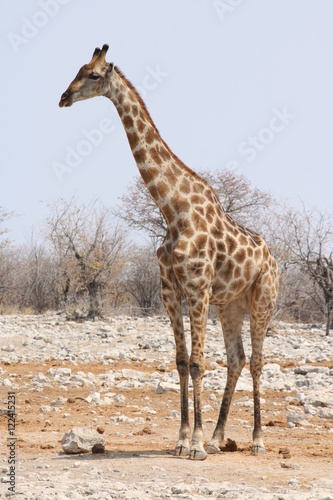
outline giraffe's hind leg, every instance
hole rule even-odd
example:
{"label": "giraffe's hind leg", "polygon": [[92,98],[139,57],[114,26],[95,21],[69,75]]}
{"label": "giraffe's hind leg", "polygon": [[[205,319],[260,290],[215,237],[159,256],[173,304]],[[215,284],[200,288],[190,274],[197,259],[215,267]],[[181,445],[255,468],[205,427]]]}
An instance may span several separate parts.
{"label": "giraffe's hind leg", "polygon": [[214,433],[206,448],[207,453],[218,453],[224,438],[225,427],[230,406],[235,387],[241,371],[245,364],[245,356],[241,336],[241,330],[246,310],[246,301],[243,297],[242,299],[231,303],[225,306],[217,308],[222,326],[228,364],[227,379],[218,420]]}
{"label": "giraffe's hind leg", "polygon": [[260,394],[259,382],[263,366],[262,348],[268,326],[273,313],[277,293],[278,283],[278,271],[276,266],[261,275],[252,291],[250,311],[250,326],[252,349],[252,353],[250,361],[250,370],[253,380],[254,418],[254,425],[252,447],[252,452],[255,454],[265,453],[261,423]]}

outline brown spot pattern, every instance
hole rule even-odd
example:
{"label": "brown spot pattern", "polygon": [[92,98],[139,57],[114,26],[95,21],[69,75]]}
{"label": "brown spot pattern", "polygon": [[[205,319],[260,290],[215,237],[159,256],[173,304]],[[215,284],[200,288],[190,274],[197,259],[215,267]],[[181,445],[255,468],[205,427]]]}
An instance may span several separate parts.
{"label": "brown spot pattern", "polygon": [[136,123],[137,128],[140,133],[142,133],[145,128],[146,125],[145,124],[141,119],[138,119]]}
{"label": "brown spot pattern", "polygon": [[129,142],[130,145],[132,150],[138,145],[140,139],[137,133],[135,132],[128,132],[127,134]]}
{"label": "brown spot pattern", "polygon": [[133,127],[134,123],[132,117],[130,115],[126,115],[123,119],[123,123],[125,127],[125,128],[130,129]]}
{"label": "brown spot pattern", "polygon": [[153,161],[159,165],[163,164],[162,163],[162,160],[156,148],[157,147],[151,147],[149,151],[151,157]]}
{"label": "brown spot pattern", "polygon": [[235,250],[237,246],[237,242],[236,241],[233,237],[228,234],[226,236],[226,243],[229,255],[232,255]]}
{"label": "brown spot pattern", "polygon": [[140,149],[135,151],[133,154],[135,159],[137,163],[144,163],[146,160],[146,152],[144,148],[140,148]]}
{"label": "brown spot pattern", "polygon": [[152,144],[153,142],[156,138],[156,134],[153,128],[154,127],[150,127],[146,133],[145,138],[147,144]]}

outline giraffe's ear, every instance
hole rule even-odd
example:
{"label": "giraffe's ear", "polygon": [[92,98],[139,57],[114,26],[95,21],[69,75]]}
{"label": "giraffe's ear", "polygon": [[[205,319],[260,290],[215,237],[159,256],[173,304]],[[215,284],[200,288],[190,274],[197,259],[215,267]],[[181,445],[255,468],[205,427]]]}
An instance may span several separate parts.
{"label": "giraffe's ear", "polygon": [[107,69],[108,73],[112,74],[111,73],[113,72],[114,68],[114,63],[109,63],[108,66],[108,71]]}

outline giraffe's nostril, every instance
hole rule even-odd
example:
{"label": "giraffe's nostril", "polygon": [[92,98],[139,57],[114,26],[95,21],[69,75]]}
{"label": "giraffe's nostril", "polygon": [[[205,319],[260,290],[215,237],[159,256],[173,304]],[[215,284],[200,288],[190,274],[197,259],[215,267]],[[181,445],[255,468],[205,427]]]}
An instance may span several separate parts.
{"label": "giraffe's nostril", "polygon": [[63,100],[67,98],[69,94],[69,93],[70,92],[66,91],[62,94],[61,99],[62,100]]}

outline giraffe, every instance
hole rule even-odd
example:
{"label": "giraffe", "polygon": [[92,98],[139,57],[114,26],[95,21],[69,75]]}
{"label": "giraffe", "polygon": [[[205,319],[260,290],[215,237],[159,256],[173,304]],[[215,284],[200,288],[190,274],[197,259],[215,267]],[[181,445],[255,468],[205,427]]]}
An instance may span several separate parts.
{"label": "giraffe", "polygon": [[[104,44],[102,49],[96,48],[90,62],[82,67],[75,78],[61,97],[59,107],[71,106],[74,102],[104,95],[114,103],[125,130],[130,147],[140,173],[151,195],[161,211],[167,223],[167,233],[163,243],[157,252],[161,276],[161,296],[173,329],[176,348],[176,363],[180,381],[181,424],[174,455],[197,460],[205,460],[208,453],[218,453],[223,440],[228,413],[237,381],[246,360],[241,337],[241,331],[245,313],[249,313],[252,350],[250,361],[250,371],[253,379],[254,425],[252,436],[252,453],[265,453],[261,424],[259,381],[263,366],[262,349],[265,336],[274,307],[278,289],[279,270],[276,262],[262,237],[237,223],[224,211],[212,187],[179,159],[162,139],[143,101],[133,86],[117,66],[105,60],[108,45]],[[202,379],[205,371],[204,343],[209,304],[215,304],[221,322],[227,357],[227,381],[215,430],[205,449],[201,408]],[[191,338],[191,353],[187,349],[181,307],[181,299],[187,300],[190,320]],[[194,401],[194,428],[191,436],[189,416],[188,395],[189,376],[192,380]]]}

